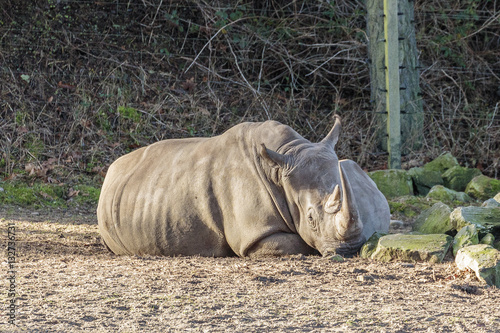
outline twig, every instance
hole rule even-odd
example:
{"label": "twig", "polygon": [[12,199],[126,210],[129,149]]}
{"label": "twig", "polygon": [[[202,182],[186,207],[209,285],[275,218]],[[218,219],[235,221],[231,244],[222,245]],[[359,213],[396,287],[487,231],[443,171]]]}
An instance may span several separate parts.
{"label": "twig", "polygon": [[252,16],[253,17],[243,17],[236,20],[225,25],[218,30],[209,40],[202,48],[195,57],[191,64],[184,70],[185,74],[192,66],[197,60],[201,54],[205,49],[220,32],[225,31],[226,28],[237,23],[241,21],[256,18]]}
{"label": "twig", "polygon": [[226,38],[227,43],[234,58],[236,66],[241,76],[245,82],[248,88],[250,89],[254,96],[259,101],[265,112],[268,119],[271,119],[269,112],[269,108],[266,103],[261,96],[261,95],[258,91],[253,88],[244,75],[238,63],[238,60],[236,54],[235,54],[231,44]]}

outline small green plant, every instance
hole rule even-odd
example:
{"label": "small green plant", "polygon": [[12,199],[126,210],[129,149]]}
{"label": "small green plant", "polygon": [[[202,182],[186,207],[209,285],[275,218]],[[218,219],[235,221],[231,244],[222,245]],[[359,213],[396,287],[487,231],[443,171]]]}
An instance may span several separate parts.
{"label": "small green plant", "polygon": [[177,10],[175,9],[170,13],[166,13],[165,15],[165,19],[177,28],[179,32],[183,32],[184,30],[183,26],[180,23],[180,19]]}
{"label": "small green plant", "polygon": [[127,119],[131,120],[135,123],[138,123],[140,120],[140,114],[135,108],[123,106],[119,106],[117,110],[118,114],[124,118]]}
{"label": "small green plant", "polygon": [[111,125],[108,114],[105,110],[101,109],[99,109],[96,113],[97,118],[96,121],[97,125],[103,130],[107,132],[111,130]]}

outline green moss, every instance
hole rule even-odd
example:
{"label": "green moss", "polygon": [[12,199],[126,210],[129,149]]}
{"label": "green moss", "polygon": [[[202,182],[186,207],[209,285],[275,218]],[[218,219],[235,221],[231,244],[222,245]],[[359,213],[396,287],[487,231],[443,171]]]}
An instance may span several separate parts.
{"label": "green moss", "polygon": [[64,184],[55,184],[35,183],[31,185],[17,181],[12,182],[0,182],[0,205],[12,205],[37,208],[50,207],[58,207],[65,208],[72,205],[86,204],[87,205],[96,205],[100,194],[100,189],[89,185],[76,185],[71,189],[79,193],[70,197],[69,193],[71,186]]}
{"label": "green moss", "polygon": [[92,187],[94,186],[82,185],[76,185],[73,190],[79,191],[79,195],[75,197],[75,201],[80,204],[94,204],[98,202],[100,193],[100,188]]}
{"label": "green moss", "polygon": [[3,190],[0,193],[0,203],[2,204],[26,206],[33,206],[34,208],[47,207],[65,207],[65,201],[63,198],[63,189],[59,186],[37,183],[36,183],[31,186],[27,184],[19,182],[15,182],[11,183],[3,182],[0,186]]}

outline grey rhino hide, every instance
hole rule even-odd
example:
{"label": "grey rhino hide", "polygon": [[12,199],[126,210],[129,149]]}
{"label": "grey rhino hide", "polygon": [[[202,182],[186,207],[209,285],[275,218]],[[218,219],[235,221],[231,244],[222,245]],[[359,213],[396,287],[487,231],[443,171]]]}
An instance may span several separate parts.
{"label": "grey rhino hide", "polygon": [[[339,163],[334,148],[340,129],[339,118],[328,137],[320,143],[312,143],[302,137],[289,127],[274,121],[259,123],[242,123],[215,137],[164,140],[122,156],[110,166],[102,188],[97,211],[99,229],[104,242],[114,254],[143,255],[157,255],[248,256],[252,257],[335,252],[349,254],[355,252],[374,231],[386,232],[390,223],[388,203],[371,179],[352,161],[346,160]],[[350,189],[350,204],[345,203]]]}

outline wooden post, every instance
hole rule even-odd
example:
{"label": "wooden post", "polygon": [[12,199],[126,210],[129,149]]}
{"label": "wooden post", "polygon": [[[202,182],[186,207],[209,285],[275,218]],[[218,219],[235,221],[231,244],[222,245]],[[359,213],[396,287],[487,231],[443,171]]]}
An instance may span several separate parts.
{"label": "wooden post", "polygon": [[[406,0],[366,0],[367,12],[367,31],[369,38],[369,42],[371,89],[371,100],[377,121],[377,135],[378,147],[390,152],[391,146],[390,141],[398,135],[397,124],[399,122],[400,143],[399,149],[400,153],[404,154],[420,149],[422,144],[423,114],[422,102],[420,96],[418,64],[414,23],[414,13],[413,2]],[[395,101],[399,92],[399,121],[395,112],[394,104],[389,104],[389,101]],[[389,161],[389,167],[396,167],[400,163],[396,161]],[[397,154],[397,149],[393,143],[391,155]],[[395,62],[391,62],[390,57],[397,59],[398,66],[395,71]],[[397,75],[399,78],[399,88],[394,83]],[[393,44],[395,38],[397,44]]]}
{"label": "wooden post", "polygon": [[420,88],[419,83],[419,76],[418,53],[416,43],[414,16],[414,2],[410,0],[399,0],[398,12],[399,28],[399,52],[400,74],[400,95],[402,146],[402,153],[406,154],[412,151],[420,149],[423,143],[423,108]]}
{"label": "wooden post", "polygon": [[401,139],[400,106],[400,87],[399,64],[399,46],[398,11],[397,0],[384,0],[384,19],[385,59],[385,77],[386,97],[387,123],[388,143],[387,148],[389,154],[388,167],[392,169],[401,169]]}

